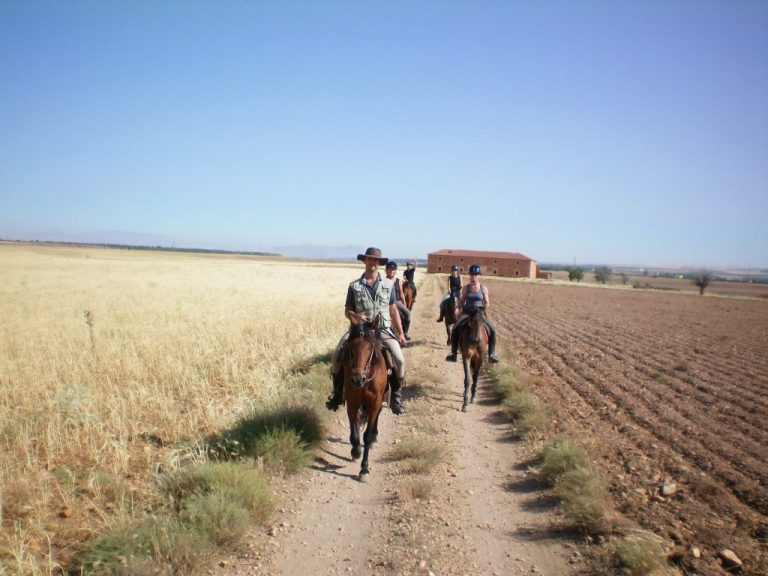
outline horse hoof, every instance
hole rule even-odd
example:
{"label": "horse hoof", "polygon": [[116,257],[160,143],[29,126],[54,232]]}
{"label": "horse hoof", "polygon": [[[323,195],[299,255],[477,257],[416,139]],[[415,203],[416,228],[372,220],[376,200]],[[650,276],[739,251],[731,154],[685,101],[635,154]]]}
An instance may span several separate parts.
{"label": "horse hoof", "polygon": [[468,406],[465,402],[462,407],[462,412],[465,412],[465,414],[468,410]]}
{"label": "horse hoof", "polygon": [[361,455],[362,451],[358,449],[359,450],[352,449],[351,454],[352,459],[355,460],[359,459]]}
{"label": "horse hoof", "polygon": [[369,472],[361,472],[359,475],[359,481],[362,483],[367,483],[369,479]]}
{"label": "horse hoof", "polygon": [[475,402],[475,398],[474,394],[471,398],[470,403],[474,403]]}

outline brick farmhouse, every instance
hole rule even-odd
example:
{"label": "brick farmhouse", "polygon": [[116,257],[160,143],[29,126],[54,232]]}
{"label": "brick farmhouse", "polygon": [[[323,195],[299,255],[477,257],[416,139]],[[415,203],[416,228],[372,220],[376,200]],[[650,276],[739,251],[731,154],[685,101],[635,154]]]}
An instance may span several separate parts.
{"label": "brick farmhouse", "polygon": [[519,253],[469,250],[456,250],[445,249],[429,253],[427,260],[427,273],[450,273],[451,266],[455,264],[459,267],[460,273],[466,274],[470,265],[477,264],[481,266],[482,274],[486,276],[492,276],[528,278],[534,279],[538,277],[538,267],[536,261]]}

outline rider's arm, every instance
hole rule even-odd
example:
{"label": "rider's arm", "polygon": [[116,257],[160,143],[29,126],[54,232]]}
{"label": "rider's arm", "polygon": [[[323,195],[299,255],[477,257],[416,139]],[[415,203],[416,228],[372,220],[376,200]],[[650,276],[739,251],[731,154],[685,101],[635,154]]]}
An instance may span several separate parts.
{"label": "rider's arm", "polygon": [[397,282],[396,286],[397,294],[397,298],[396,298],[398,301],[405,302],[404,294],[403,291],[402,284],[401,282]]}
{"label": "rider's arm", "polygon": [[463,310],[464,300],[465,302],[466,296],[467,286],[466,286],[462,288],[457,305],[458,310],[461,311]]}
{"label": "rider's arm", "polygon": [[399,340],[404,339],[404,335],[401,322],[399,311],[395,304],[390,304],[389,307],[390,315],[392,323],[395,329],[394,331],[395,335]]}
{"label": "rider's arm", "polygon": [[484,284],[482,288],[483,290],[483,305],[485,309],[488,309],[489,305],[489,294],[486,286]]}

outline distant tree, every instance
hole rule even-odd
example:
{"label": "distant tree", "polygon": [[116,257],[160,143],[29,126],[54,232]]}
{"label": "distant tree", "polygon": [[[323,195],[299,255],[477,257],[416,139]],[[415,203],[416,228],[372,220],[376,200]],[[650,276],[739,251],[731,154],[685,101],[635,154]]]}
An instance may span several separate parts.
{"label": "distant tree", "polygon": [[627,285],[629,280],[629,276],[626,273],[622,272],[620,276],[621,276],[621,280],[623,285]]}
{"label": "distant tree", "polygon": [[704,295],[705,290],[709,285],[713,278],[711,273],[707,271],[703,270],[692,277],[692,283],[698,287],[700,291],[700,295]]}
{"label": "distant tree", "polygon": [[580,268],[576,267],[571,267],[567,269],[568,273],[569,281],[576,281],[580,282],[583,278],[584,274],[584,270]]}
{"label": "distant tree", "polygon": [[613,272],[611,268],[606,266],[599,266],[594,269],[594,277],[597,282],[604,284],[608,282]]}

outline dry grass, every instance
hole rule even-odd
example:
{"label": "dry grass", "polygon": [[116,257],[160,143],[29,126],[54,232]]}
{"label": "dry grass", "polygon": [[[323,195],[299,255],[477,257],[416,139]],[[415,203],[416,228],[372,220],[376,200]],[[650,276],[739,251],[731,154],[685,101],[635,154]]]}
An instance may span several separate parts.
{"label": "dry grass", "polygon": [[32,246],[0,245],[0,269],[4,270],[0,306],[0,494],[2,505],[0,561],[15,573],[44,574],[69,559],[79,541],[138,512],[146,498],[151,498],[155,473],[181,469],[188,462],[206,462],[207,456],[202,438],[218,434],[257,408],[274,406],[295,392],[293,367],[332,348],[346,326],[341,310],[347,283],[360,273],[359,265],[314,265],[248,257]]}

